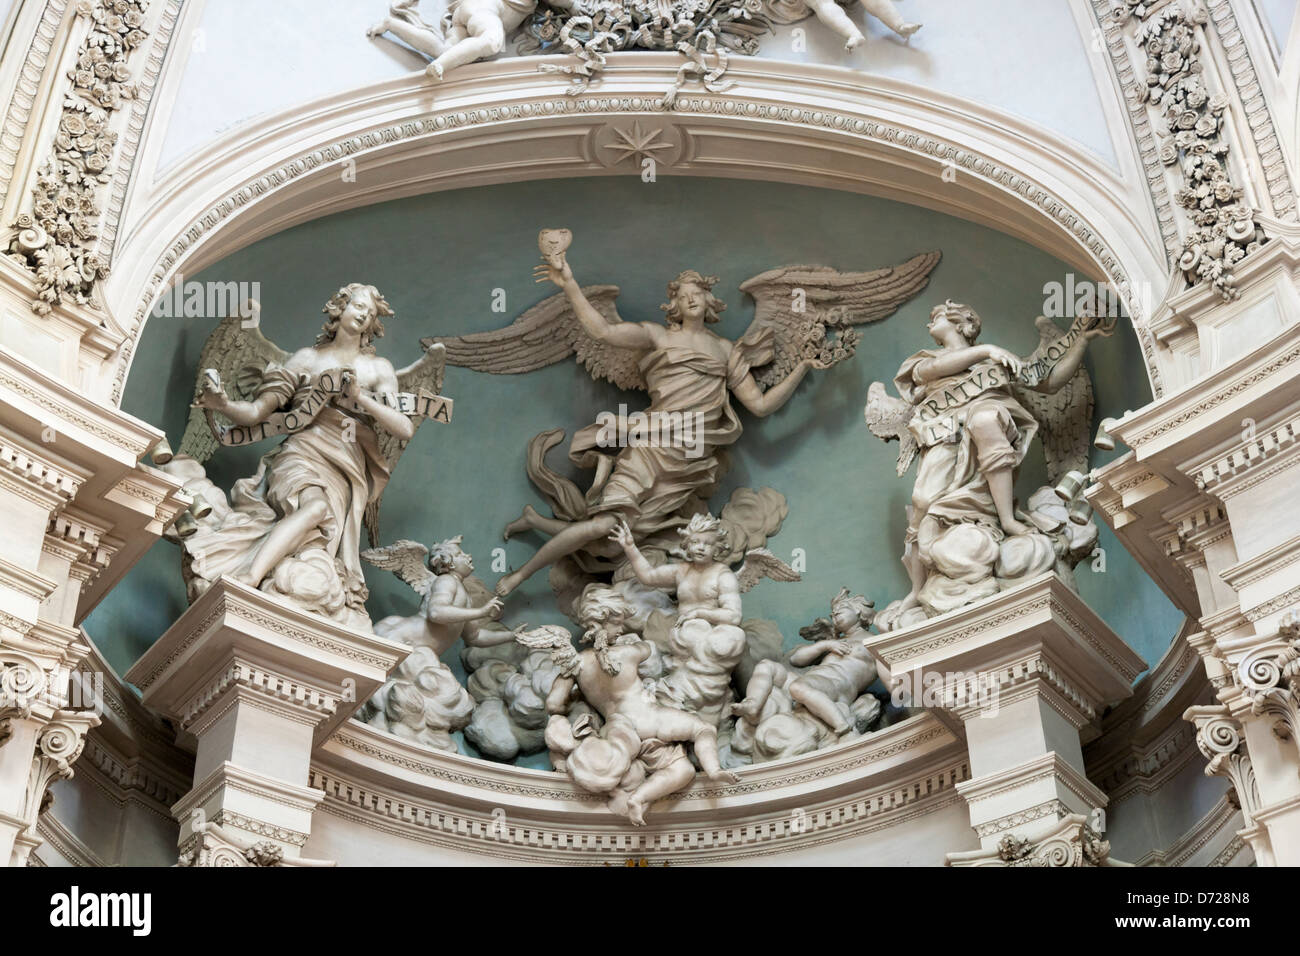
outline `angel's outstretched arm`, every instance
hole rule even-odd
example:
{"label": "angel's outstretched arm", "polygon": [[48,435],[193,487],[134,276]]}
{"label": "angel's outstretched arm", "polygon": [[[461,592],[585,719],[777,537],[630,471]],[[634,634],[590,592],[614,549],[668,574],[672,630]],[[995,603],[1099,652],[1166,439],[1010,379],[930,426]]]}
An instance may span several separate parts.
{"label": "angel's outstretched arm", "polygon": [[1034,390],[1049,393],[1057,392],[1068,383],[1078,369],[1083,360],[1089,342],[1096,337],[1110,334],[1112,328],[1099,324],[1083,330],[1067,348],[1064,354],[1051,371],[1037,386],[1033,386]]}
{"label": "angel's outstretched arm", "polygon": [[788,376],[765,392],[761,390],[751,374],[747,374],[739,384],[733,387],[733,393],[750,412],[760,417],[765,417],[783,407],[793,394],[794,390],[810,370],[821,367],[814,359],[803,359],[795,367]]}
{"label": "angel's outstretched arm", "polygon": [[[514,633],[508,629],[502,628],[498,630],[485,630],[476,622],[471,622],[462,635],[462,639],[467,646],[482,648],[492,647],[514,642]],[[499,604],[499,599],[495,599],[488,604],[474,610],[482,611],[492,605]]]}
{"label": "angel's outstretched arm", "polygon": [[621,546],[635,575],[642,584],[648,587],[667,589],[675,588],[677,584],[677,567],[671,564],[658,566],[651,565],[636,545],[632,533],[625,520],[621,520],[609,537]]}
{"label": "angel's outstretched arm", "polygon": [[[433,624],[447,624],[462,623],[481,619],[489,616],[501,607],[501,601],[495,598],[486,605],[468,608],[455,606],[454,602],[459,589],[454,575],[444,574],[435,582],[426,611],[426,618]],[[509,634],[509,639],[513,640],[513,634]]]}
{"label": "angel's outstretched arm", "polygon": [[549,280],[563,290],[585,332],[593,338],[617,347],[636,349],[650,349],[654,344],[649,330],[644,324],[627,322],[611,322],[596,308],[588,300],[574,277],[567,261],[561,260],[559,267],[546,260],[535,268],[536,281]]}

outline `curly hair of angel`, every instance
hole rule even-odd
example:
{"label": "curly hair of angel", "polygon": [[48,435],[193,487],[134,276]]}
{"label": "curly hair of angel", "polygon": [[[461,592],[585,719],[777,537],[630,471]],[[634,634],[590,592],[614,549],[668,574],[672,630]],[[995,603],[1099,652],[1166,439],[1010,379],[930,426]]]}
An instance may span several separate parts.
{"label": "curly hair of angel", "polygon": [[720,321],[720,313],[725,310],[726,304],[712,293],[712,288],[720,279],[716,276],[706,276],[695,270],[685,270],[667,284],[668,303],[661,305],[661,310],[665,312],[667,320],[674,325],[680,325],[682,321],[681,313],[676,303],[678,293],[683,285],[691,284],[701,288],[705,297],[705,310],[704,321],[709,324]]}
{"label": "curly hair of angel", "polygon": [[375,286],[362,283],[350,283],[341,287],[327,302],[321,310],[329,316],[316,340],[317,346],[332,342],[338,331],[340,316],[357,293],[366,292],[372,303],[371,321],[361,336],[361,351],[368,353],[374,353],[373,340],[383,336],[385,331],[381,318],[394,316],[394,311],[384,297]]}

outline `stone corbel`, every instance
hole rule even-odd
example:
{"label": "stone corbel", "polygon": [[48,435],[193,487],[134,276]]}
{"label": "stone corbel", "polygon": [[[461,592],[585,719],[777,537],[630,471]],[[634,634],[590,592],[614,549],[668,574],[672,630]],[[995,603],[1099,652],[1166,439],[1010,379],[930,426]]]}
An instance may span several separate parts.
{"label": "stone corbel", "polygon": [[[6,722],[14,736],[35,736],[29,771],[25,775],[25,785],[19,790],[15,776],[10,776],[5,786],[0,787],[0,798],[5,802],[0,807],[0,851],[4,852],[8,866],[26,866],[30,852],[42,843],[37,833],[38,818],[53,802],[48,788],[55,780],[72,777],[72,765],[82,752],[87,732],[101,721],[93,711],[56,710],[45,720],[29,711],[26,717],[11,715]],[[0,772],[7,768],[6,746],[0,744]],[[28,725],[18,732],[15,722]]]}
{"label": "stone corbel", "polygon": [[[1050,839],[1053,848],[1039,857],[1088,865],[1107,856],[1078,828],[1089,819],[1100,818],[1108,799],[1085,775],[1081,744],[1095,737],[1104,706],[1127,698],[1144,662],[1058,577],[1049,573],[969,607],[869,639],[868,648],[885,663],[896,682],[911,684],[913,702],[936,709],[964,727],[972,778],[958,785],[982,848],[974,853],[950,854],[952,865],[1006,865],[999,853],[1010,837],[1036,844]],[[1071,838],[1075,849],[1062,853]]]}
{"label": "stone corbel", "polygon": [[1092,867],[1130,865],[1110,859],[1110,843],[1088,825],[1088,818],[1081,814],[1070,814],[1046,821],[1031,830],[1005,835],[999,840],[995,848],[949,854],[947,864],[956,867]]}

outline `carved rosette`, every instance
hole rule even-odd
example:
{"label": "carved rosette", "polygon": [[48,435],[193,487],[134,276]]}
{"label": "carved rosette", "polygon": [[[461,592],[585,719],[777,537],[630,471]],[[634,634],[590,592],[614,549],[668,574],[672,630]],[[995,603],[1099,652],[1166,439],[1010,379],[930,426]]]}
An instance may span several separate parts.
{"label": "carved rosette", "polygon": [[82,0],[77,13],[92,20],[89,32],[78,50],[49,155],[38,170],[32,192],[32,211],[16,217],[8,249],[10,256],[34,273],[38,293],[31,306],[38,314],[46,314],[56,305],[69,303],[99,307],[93,298],[94,284],[108,274],[109,262],[98,250],[103,209],[100,193],[112,180],[111,168],[119,134],[110,127],[114,114],[136,95],[127,60],[148,36],[143,29],[146,0]]}
{"label": "carved rosette", "polygon": [[1229,97],[1221,93],[1212,95],[1206,84],[1198,31],[1208,20],[1198,3],[1187,9],[1177,2],[1161,6],[1146,0],[1122,0],[1114,14],[1118,21],[1140,20],[1135,40],[1146,56],[1146,77],[1133,90],[1136,100],[1158,112],[1165,122],[1164,137],[1159,147],[1159,158],[1166,167],[1177,167],[1183,183],[1174,193],[1174,201],[1186,211],[1191,225],[1183,239],[1177,265],[1190,285],[1209,282],[1225,301],[1236,298],[1234,266],[1267,241],[1251,207],[1242,201],[1242,189],[1231,181],[1227,162],[1228,146],[1221,135]]}

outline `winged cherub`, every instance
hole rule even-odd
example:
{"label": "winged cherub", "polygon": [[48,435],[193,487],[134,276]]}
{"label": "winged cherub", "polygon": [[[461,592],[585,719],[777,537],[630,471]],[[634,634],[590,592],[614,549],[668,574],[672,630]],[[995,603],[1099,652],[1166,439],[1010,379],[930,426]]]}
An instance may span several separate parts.
{"label": "winged cherub", "polygon": [[[948,300],[932,309],[927,328],[939,349],[922,349],[904,362],[894,380],[902,401],[890,397],[881,382],[871,385],[865,415],[869,429],[880,438],[901,441],[897,473],[904,474],[915,456],[921,457],[911,501],[904,558],[912,589],[899,605],[890,608],[882,630],[894,625],[900,615],[922,604],[920,596],[936,565],[935,545],[950,528],[971,525],[984,529],[993,545],[989,565],[997,558],[996,543],[1005,537],[1033,534],[1036,528],[1020,519],[1015,508],[1014,476],[1043,420],[1053,437],[1045,444],[1052,481],[1067,462],[1086,471],[1091,388],[1082,364],[1088,342],[1111,332],[1115,326],[1082,316],[1064,334],[1044,317],[1037,322],[1043,342],[1026,361],[1000,346],[976,344],[982,320],[971,307]],[[972,555],[952,555],[947,561],[981,563]],[[1044,401],[1044,397],[1062,393],[1063,402]]]}
{"label": "winged cherub", "polygon": [[[433,60],[425,70],[428,76],[441,81],[447,71],[462,65],[499,54],[504,51],[508,34],[518,28],[538,7],[538,0],[450,0],[439,27],[425,21],[418,15],[418,0],[399,0],[390,5],[388,16],[368,29],[366,35],[373,38],[388,32]],[[562,10],[572,9],[573,0],[547,0],[547,5]]]}
{"label": "winged cherub", "polygon": [[464,583],[474,572],[473,558],[461,547],[462,536],[458,535],[429,548],[418,542],[403,538],[386,547],[369,549],[361,552],[361,557],[375,566],[394,573],[421,597],[420,611],[410,616],[393,615],[376,622],[375,633],[414,646],[429,647],[439,657],[461,638],[468,646],[487,647],[513,642],[513,634],[507,630],[479,632],[478,622],[499,619],[502,608],[501,599],[493,597],[481,604],[476,604]]}
{"label": "winged cherub", "polygon": [[[547,743],[561,758],[566,772],[585,790],[609,795],[610,810],[627,816],[634,825],[645,825],[644,811],[658,800],[690,785],[697,773],[683,745],[689,742],[706,775],[714,781],[735,782],[738,777],[720,766],[716,727],[697,715],[655,702],[644,686],[637,669],[653,652],[651,644],[624,629],[634,610],[614,590],[596,586],[585,591],[578,616],[585,629],[583,639],[594,646],[579,653],[573,647],[567,629],[545,625],[531,631],[518,630],[514,637],[527,648],[550,649],[561,670],[546,700],[551,717],[546,732]],[[586,716],[571,724],[567,717],[574,688],[605,722],[597,734]]]}
{"label": "winged cherub", "polygon": [[[846,50],[853,50],[865,43],[865,37],[843,7],[852,5],[852,0],[766,0],[764,6],[773,22],[781,24],[793,23],[812,15],[844,39]],[[921,28],[922,24],[908,21],[900,14],[895,5],[895,0],[858,0],[865,11],[880,20],[901,38],[908,39]]]}
{"label": "winged cherub", "polygon": [[[865,722],[850,708],[877,678],[878,666],[865,644],[874,615],[873,603],[844,589],[832,601],[830,618],[820,618],[812,625],[800,629],[800,636],[810,643],[796,649],[788,656],[791,667],[808,668],[800,673],[789,672],[780,661],[760,661],[746,687],[746,699],[730,706],[729,711],[753,725],[758,725],[774,685],[784,687],[792,701],[824,724],[838,737],[865,728]],[[877,708],[870,712],[872,717],[878,714]]]}
{"label": "winged cherub", "polygon": [[225,573],[249,585],[293,597],[302,605],[369,631],[370,622],[364,611],[365,587],[359,556],[363,524],[375,535],[380,498],[402,450],[413,436],[422,414],[409,412],[398,400],[400,394],[442,385],[443,351],[435,348],[400,372],[375,352],[374,340],[385,334],[382,320],[394,312],[375,286],[353,283],[341,287],[322,308],[328,318],[313,345],[288,354],[263,337],[258,327],[245,328],[238,314],[223,320],[204,346],[191,416],[181,443],[181,455],[202,462],[221,444],[245,444],[283,433],[286,439],[261,459],[257,473],[234,484],[230,508],[219,523],[203,527],[185,541],[192,578],[202,589]]}
{"label": "winged cherub", "polygon": [[[563,290],[500,331],[428,340],[446,345],[450,363],[499,374],[515,374],[547,366],[575,354],[591,374],[624,388],[647,390],[651,407],[638,415],[652,423],[654,440],[611,441],[608,422],[581,429],[570,444],[570,460],[596,473],[586,493],[544,465],[544,452],[563,437],[563,432],[543,432],[530,443],[529,476],[551,501],[554,517],[544,517],[530,506],[506,528],[506,537],[533,529],[551,537],[520,569],[499,579],[496,593],[507,596],[535,572],[571,554],[591,570],[609,570],[602,562],[619,555],[608,547],[610,533],[623,521],[638,539],[682,525],[725,471],[721,451],[738,440],[743,428],[732,399],[762,418],[784,406],[809,370],[826,368],[850,356],[858,334],[850,326],[883,318],[922,289],[939,258],[938,252],[919,255],[898,267],[845,275],[823,267],[790,267],[763,273],[740,286],[756,298],[756,315],[746,334],[734,342],[709,330],[726,305],[712,293],[717,279],[689,269],[668,284],[667,324],[622,321],[615,308],[617,286],[579,287],[565,257],[568,232],[543,231],[543,261],[534,271],[538,281],[551,281]],[[546,238],[560,232],[566,238],[547,251]]]}
{"label": "winged cherub", "polygon": [[748,552],[738,574],[720,559],[729,553],[726,529],[716,517],[697,513],[680,531],[684,560],[653,566],[640,551],[626,522],[616,526],[610,537],[623,549],[632,572],[645,587],[676,591],[679,615],[668,637],[669,672],[658,682],[657,693],[661,701],[698,714],[715,726],[720,723],[730,694],[731,677],[747,646],[747,637],[742,627],[741,594],[752,589],[764,576],[784,582],[800,580],[800,574],[762,547]]}

